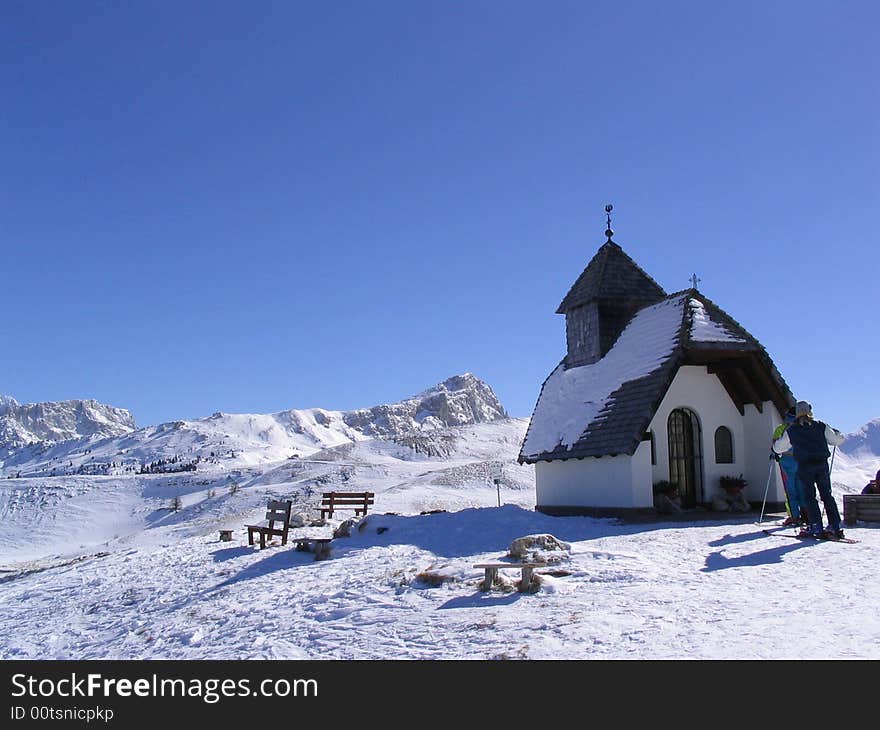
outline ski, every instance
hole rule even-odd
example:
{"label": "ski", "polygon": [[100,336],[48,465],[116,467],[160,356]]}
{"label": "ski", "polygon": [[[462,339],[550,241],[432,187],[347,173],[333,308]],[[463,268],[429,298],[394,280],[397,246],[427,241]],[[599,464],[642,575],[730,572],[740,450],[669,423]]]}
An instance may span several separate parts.
{"label": "ski", "polygon": [[849,538],[838,538],[822,537],[820,538],[808,536],[804,536],[797,534],[786,534],[779,532],[774,532],[764,529],[763,532],[770,536],[784,537],[803,541],[824,542],[835,542],[853,544],[857,543],[860,541]]}

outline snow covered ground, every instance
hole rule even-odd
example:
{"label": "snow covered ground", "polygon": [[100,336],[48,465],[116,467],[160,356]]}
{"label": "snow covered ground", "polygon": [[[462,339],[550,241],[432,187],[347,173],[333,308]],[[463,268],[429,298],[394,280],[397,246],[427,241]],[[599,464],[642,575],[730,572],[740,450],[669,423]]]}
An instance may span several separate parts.
{"label": "snow covered ground", "polygon": [[[732,520],[625,524],[614,519],[545,516],[534,511],[533,469],[514,462],[527,423],[524,418],[451,430],[408,445],[385,441],[360,441],[318,451],[306,459],[288,459],[263,470],[242,468],[233,480],[228,469],[181,474],[16,479],[0,480],[0,659],[494,659],[637,659],[880,658],[880,583],[877,564],[880,528],[863,524],[847,531],[859,544],[811,543],[763,534],[758,512]],[[322,561],[277,542],[264,551],[248,546],[243,524],[259,517],[269,496],[294,499],[295,510],[314,514],[321,491],[329,488],[376,491],[376,509],[346,537],[333,540],[331,559]],[[504,557],[513,538],[548,533],[571,545],[561,561],[539,571],[541,583],[535,593],[519,593],[512,584],[519,572],[503,573],[508,590],[479,591],[483,573],[473,564]],[[872,468],[836,455],[835,494],[858,491],[862,473]],[[290,534],[328,534],[351,514],[340,512],[327,525],[297,528]],[[503,465],[500,490],[490,481],[497,463]],[[220,528],[234,529],[233,542],[218,542]],[[175,513],[166,507],[178,495],[184,507]],[[771,530],[792,535],[764,518]]]}

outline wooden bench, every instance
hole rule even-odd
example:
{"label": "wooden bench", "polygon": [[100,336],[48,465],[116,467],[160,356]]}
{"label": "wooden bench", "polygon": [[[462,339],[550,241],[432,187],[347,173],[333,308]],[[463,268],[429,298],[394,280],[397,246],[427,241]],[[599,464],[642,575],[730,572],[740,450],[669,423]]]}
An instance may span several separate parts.
{"label": "wooden bench", "polygon": [[254,545],[254,536],[258,534],[260,541],[260,549],[265,549],[267,537],[278,536],[282,537],[282,545],[287,544],[292,505],[292,501],[286,501],[268,500],[265,524],[251,525],[245,525],[248,531],[248,545]]}
{"label": "wooden bench", "polygon": [[487,591],[491,590],[497,579],[498,570],[503,569],[517,569],[521,570],[521,580],[519,588],[519,592],[529,592],[533,580],[534,570],[539,567],[543,567],[542,563],[483,563],[472,566],[475,568],[481,568],[485,570],[485,576],[481,586],[481,590]]}
{"label": "wooden bench", "polygon": [[855,525],[857,521],[876,522],[880,522],[880,495],[868,494],[845,494],[843,497],[843,506],[844,510],[843,520],[845,525]]}
{"label": "wooden bench", "polygon": [[296,544],[296,550],[303,551],[311,551],[315,553],[315,560],[322,560],[330,557],[330,544],[333,538],[327,537],[308,537],[295,538],[293,542]]}
{"label": "wooden bench", "polygon": [[355,510],[355,516],[362,515],[366,515],[369,507],[374,504],[374,492],[342,492],[330,491],[322,494],[321,511],[321,518],[332,517],[335,510]]}

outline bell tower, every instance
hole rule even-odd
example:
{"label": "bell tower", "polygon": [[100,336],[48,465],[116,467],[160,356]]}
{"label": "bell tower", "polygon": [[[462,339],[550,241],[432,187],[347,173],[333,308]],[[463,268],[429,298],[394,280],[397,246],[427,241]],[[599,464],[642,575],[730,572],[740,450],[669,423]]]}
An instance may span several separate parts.
{"label": "bell tower", "polygon": [[605,356],[635,313],[646,306],[656,303],[666,297],[666,292],[627,255],[619,245],[612,240],[611,215],[612,205],[605,206],[607,218],[606,240],[573,285],[557,309],[557,313],[566,316],[567,353],[564,367],[570,368],[594,363]]}

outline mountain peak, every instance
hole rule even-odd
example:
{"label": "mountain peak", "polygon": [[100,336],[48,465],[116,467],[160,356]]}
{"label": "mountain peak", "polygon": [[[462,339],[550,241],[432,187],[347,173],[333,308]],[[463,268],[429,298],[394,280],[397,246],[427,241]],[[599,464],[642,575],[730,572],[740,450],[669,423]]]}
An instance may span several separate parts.
{"label": "mountain peak", "polygon": [[19,405],[17,401],[10,396],[0,394],[0,416],[6,413],[10,408],[14,408]]}
{"label": "mountain peak", "polygon": [[485,422],[507,418],[508,414],[490,387],[483,381],[471,373],[464,373],[451,377],[412,397],[396,403],[376,406],[372,408],[346,412],[342,418],[347,425],[370,437],[395,437],[408,433]]}
{"label": "mountain peak", "polygon": [[468,372],[452,376],[441,382],[423,391],[407,400],[416,399],[420,399],[439,392],[452,392],[483,387],[488,388],[489,386],[483,381],[471,373]]}
{"label": "mountain peak", "polygon": [[854,432],[846,435],[846,438],[840,448],[844,453],[852,454],[864,453],[880,457],[880,416],[868,422]]}
{"label": "mountain peak", "polygon": [[103,404],[93,399],[77,399],[53,402],[19,404],[12,398],[0,395],[0,450],[12,450],[34,442],[47,441],[53,442],[90,436],[109,437],[122,435],[134,430],[136,426],[133,416],[125,409]]}

